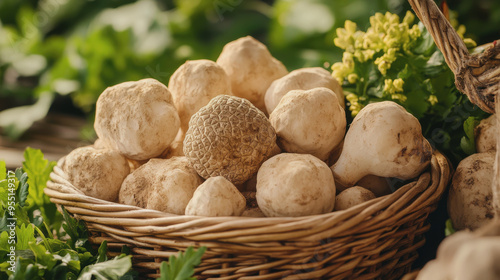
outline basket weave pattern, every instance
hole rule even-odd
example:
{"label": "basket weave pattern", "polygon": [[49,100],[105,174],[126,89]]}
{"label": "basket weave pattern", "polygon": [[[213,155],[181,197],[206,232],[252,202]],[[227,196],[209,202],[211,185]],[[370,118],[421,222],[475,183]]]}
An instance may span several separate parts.
{"label": "basket weave pattern", "polygon": [[495,112],[495,96],[500,90],[500,44],[495,41],[486,49],[482,52],[474,55],[469,54],[469,52],[463,41],[436,5],[433,0],[408,0],[416,14],[421,21],[432,36],[438,48],[441,50],[448,65],[455,75],[455,84],[460,91],[468,96],[469,100],[486,112],[491,113]]}
{"label": "basket weave pattern", "polygon": [[397,279],[410,271],[412,262],[417,258],[416,250],[424,244],[423,234],[430,228],[425,219],[435,208],[450,178],[450,169],[447,158],[435,151],[429,170],[420,175],[416,180],[402,187],[392,194],[374,199],[346,210],[319,215],[300,217],[260,218],[246,217],[207,217],[175,215],[101,200],[84,195],[70,183],[61,168],[64,158],[55,168],[45,190],[53,202],[66,208],[68,212],[85,221],[91,234],[90,241],[97,246],[106,239],[112,256],[119,253],[122,246],[127,245],[132,248],[134,268],[149,277],[158,277],[160,263],[180,250],[184,250],[189,246],[207,246],[201,265],[196,268],[197,279],[215,278],[220,279]]}

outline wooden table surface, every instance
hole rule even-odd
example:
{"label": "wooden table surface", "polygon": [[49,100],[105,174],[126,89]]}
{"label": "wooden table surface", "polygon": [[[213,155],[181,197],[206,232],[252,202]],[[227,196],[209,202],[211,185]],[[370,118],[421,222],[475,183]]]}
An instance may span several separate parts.
{"label": "wooden table surface", "polygon": [[63,156],[67,154],[75,148],[92,144],[92,142],[82,140],[81,135],[81,131],[86,123],[86,119],[68,115],[51,113],[42,120],[35,123],[21,138],[14,141],[4,136],[0,136],[0,160],[5,161],[8,168],[13,169],[22,166],[23,158],[23,153],[26,147],[41,149],[44,154],[46,159],[56,161]]}

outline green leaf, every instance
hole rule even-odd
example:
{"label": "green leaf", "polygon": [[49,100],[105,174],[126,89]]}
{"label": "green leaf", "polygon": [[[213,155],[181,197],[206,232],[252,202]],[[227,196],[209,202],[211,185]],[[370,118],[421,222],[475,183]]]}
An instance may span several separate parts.
{"label": "green leaf", "polygon": [[18,194],[18,198],[19,198],[18,202],[21,207],[23,207],[26,205],[26,201],[28,197],[29,193],[29,184],[27,183],[28,177],[27,178],[27,173],[23,173],[23,175],[19,178]]}
{"label": "green leaf", "polygon": [[60,260],[62,264],[66,265],[69,269],[75,272],[80,272],[81,267],[80,264],[79,254],[73,250],[69,249],[63,249],[59,251],[58,251],[56,255],[55,254],[55,259]]}
{"label": "green leaf", "polygon": [[464,135],[461,139],[460,143],[460,147],[466,154],[470,155],[474,154],[476,150],[475,147],[474,143],[470,139],[465,136]]}
{"label": "green leaf", "polygon": [[423,73],[430,76],[434,76],[440,73],[445,69],[446,69],[444,57],[441,52],[437,49],[428,60],[426,63],[425,67],[423,69]]}
{"label": "green leaf", "polygon": [[78,280],[89,280],[93,279],[102,280],[117,280],[131,269],[132,265],[131,256],[126,256],[122,255],[110,260],[103,262],[97,263],[93,265],[89,265],[82,269],[81,273],[78,278]]}
{"label": "green leaf", "polygon": [[49,197],[44,192],[46,185],[54,166],[56,165],[56,162],[46,160],[42,152],[38,149],[34,149],[27,147],[24,153],[23,169],[27,173],[28,177],[29,192],[28,197],[29,211],[39,210],[44,221],[50,226],[57,231],[59,231],[62,220],[62,215],[58,212],[55,204],[50,202]]}
{"label": "green leaf", "polygon": [[38,149],[34,149],[27,147],[24,153],[23,169],[27,173],[28,177],[28,183],[32,188],[29,198],[39,207],[44,205],[46,200],[43,191],[49,178],[53,168],[57,164],[54,162],[50,162],[44,158],[43,153]]}
{"label": "green leaf", "polygon": [[98,257],[96,263],[99,263],[104,262],[108,260],[107,253],[108,249],[107,248],[107,242],[105,239],[101,244],[98,250]]}
{"label": "green leaf", "polygon": [[51,270],[57,263],[57,261],[54,257],[54,255],[49,252],[44,245],[40,244],[37,244],[33,242],[29,242],[29,247],[33,252],[35,256],[36,260],[36,262],[46,267],[47,270]]}
{"label": "green leaf", "polygon": [[434,41],[431,34],[429,33],[421,21],[420,23],[419,21],[418,26],[421,31],[422,36],[417,40],[417,45],[411,50],[414,52],[418,54],[429,54],[429,52],[433,51],[435,47]]}
{"label": "green leaf", "polygon": [[0,161],[0,181],[1,181],[7,178],[7,174],[6,165],[5,161]]}
{"label": "green leaf", "polygon": [[15,273],[8,279],[20,280],[31,279],[35,280],[42,279],[39,274],[39,267],[34,264],[33,260],[29,260],[18,258],[16,262],[16,268]]}
{"label": "green leaf", "polygon": [[3,209],[7,208],[8,204],[8,180],[6,179],[2,179],[4,180],[0,180],[0,201],[2,208]]}
{"label": "green leaf", "polygon": [[451,235],[456,232],[456,231],[453,226],[452,223],[451,219],[448,219],[445,224],[445,236],[447,236]]}
{"label": "green leaf", "polygon": [[[68,241],[70,247],[76,250],[79,247],[83,246],[88,245],[88,234],[87,230],[83,221],[74,218],[70,216],[63,206],[62,207],[63,216],[65,224],[61,225],[70,238]],[[88,250],[91,248],[85,248]]]}
{"label": "green leaf", "polygon": [[17,227],[16,230],[16,235],[17,239],[16,248],[18,250],[25,250],[30,248],[29,245],[30,242],[36,243],[36,239],[34,235],[34,227],[30,224],[24,224],[22,225]]}
{"label": "green leaf", "polygon": [[[0,250],[9,251],[10,251],[10,247],[12,245],[8,243],[9,241],[9,235],[7,231],[2,231],[0,235]],[[0,261],[1,263],[1,259]]]}
{"label": "green leaf", "polygon": [[475,138],[474,131],[475,127],[479,124],[480,121],[474,117],[471,116],[466,119],[463,124],[463,128],[466,135],[461,138],[460,146],[465,153],[469,155],[473,154],[476,152],[475,143]]}
{"label": "green leaf", "polygon": [[201,259],[203,255],[206,250],[206,247],[200,247],[196,252],[192,247],[188,247],[184,253],[180,252],[177,258],[175,255],[170,257],[168,262],[162,262],[160,269],[160,280],[191,280],[194,273],[194,267],[201,263]]}

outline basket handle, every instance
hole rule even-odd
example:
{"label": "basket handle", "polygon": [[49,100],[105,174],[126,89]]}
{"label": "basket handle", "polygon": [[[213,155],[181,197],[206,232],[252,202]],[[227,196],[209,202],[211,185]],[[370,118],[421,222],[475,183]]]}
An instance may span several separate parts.
{"label": "basket handle", "polygon": [[[500,137],[497,136],[496,150],[497,149],[495,158],[494,167],[493,181],[492,186],[493,204],[493,208],[495,215],[495,219],[500,222]],[[500,100],[495,103],[497,113],[500,112],[500,104]],[[497,125],[500,124],[500,113],[498,113],[496,116]]]}
{"label": "basket handle", "polygon": [[[465,44],[437,6],[433,0],[408,0],[417,16],[432,36],[437,46],[443,54],[446,62],[455,75],[455,84],[460,91],[468,96],[469,100],[486,112],[490,113],[499,112],[496,117],[497,123],[500,124],[500,100],[495,103],[497,92],[500,92],[500,44],[496,41],[491,44],[484,52],[471,56]],[[492,186],[493,196],[493,205],[496,219],[500,221],[500,137],[497,137],[497,148],[494,171],[494,177]]]}
{"label": "basket handle", "polygon": [[500,89],[500,73],[498,65],[500,64],[500,44],[493,43],[491,47],[479,54],[475,55],[470,55],[468,50],[463,41],[442,13],[433,0],[408,0],[416,14],[432,36],[437,46],[443,54],[446,62],[455,75],[455,84],[460,91],[468,96],[469,100],[486,112],[490,113],[494,113],[495,107],[494,101],[496,94]]}
{"label": "basket handle", "polygon": [[437,46],[443,54],[447,64],[454,73],[458,73],[460,68],[462,67],[463,61],[469,58],[469,53],[465,44],[437,6],[433,0],[409,0],[409,2],[417,16],[427,29],[434,39]]}

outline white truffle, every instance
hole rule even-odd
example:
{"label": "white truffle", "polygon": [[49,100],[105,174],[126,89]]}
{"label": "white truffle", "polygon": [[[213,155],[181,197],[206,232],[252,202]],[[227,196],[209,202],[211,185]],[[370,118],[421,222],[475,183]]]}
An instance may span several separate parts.
{"label": "white truffle", "polygon": [[284,76],[272,82],[265,95],[265,103],[268,114],[271,114],[279,103],[283,96],[284,96],[289,92],[293,90],[308,90],[319,87],[324,87],[333,91],[337,97],[342,108],[345,108],[343,91],[341,86],[336,79],[333,78],[329,71],[319,67],[312,67],[310,68],[303,68],[295,70]]}
{"label": "white truffle", "polygon": [[246,202],[245,198],[231,182],[221,176],[208,178],[204,183],[200,185],[187,205],[185,209],[185,215],[206,216],[240,216],[245,209]]}
{"label": "white truffle", "polygon": [[414,178],[423,172],[430,164],[432,156],[432,148],[427,140],[423,137],[420,123],[417,118],[407,112],[405,108],[393,101],[383,101],[369,104],[362,109],[353,120],[345,137],[342,152],[338,160],[332,167],[333,172],[337,183],[346,187],[352,186],[366,175],[374,175],[382,177],[393,177],[405,180]]}
{"label": "white truffle", "polygon": [[495,159],[495,153],[476,153],[462,160],[457,167],[452,179],[448,197],[448,212],[453,225],[455,229],[460,230],[467,228],[472,229],[478,228],[490,221],[494,216],[492,183],[494,171],[493,167]]}
{"label": "white truffle", "polygon": [[370,200],[375,198],[375,195],[370,190],[363,188],[359,186],[355,186],[346,189],[336,196],[335,209],[336,211],[343,210],[350,208],[354,206]]}
{"label": "white truffle", "polygon": [[367,175],[357,182],[356,185],[364,188],[370,191],[377,197],[383,196],[392,193],[390,179],[388,178],[372,175]]}
{"label": "white truffle", "polygon": [[232,91],[235,96],[241,97],[249,100],[258,108],[266,113],[264,98],[266,91],[273,81],[286,75],[288,72],[285,66],[279,61],[273,57],[265,45],[250,36],[246,36],[226,44],[216,62],[223,68],[230,78]]}
{"label": "white truffle", "polygon": [[132,205],[148,209],[152,209],[169,213],[183,215],[185,208],[197,187],[202,183],[202,180],[190,165],[186,157],[174,157],[169,159],[152,159],[127,176],[122,185],[119,195],[119,202],[123,204]]}
{"label": "white truffle", "polygon": [[202,107],[208,104],[211,99],[216,96],[222,94],[227,95],[231,95],[231,86],[229,78],[222,67],[212,61],[203,59],[199,60],[187,61],[176,70],[169,80],[168,88],[172,95],[174,104],[178,112],[180,118],[181,128],[184,133],[188,130],[190,117],[194,114]]}
{"label": "white truffle", "polygon": [[126,82],[107,88],[100,96],[96,105],[96,116],[94,127],[98,137],[127,157],[136,160],[144,160],[159,156],[175,138],[180,125],[178,114],[173,104],[171,95],[166,86],[153,79],[144,79],[136,82]]}
{"label": "white truffle", "polygon": [[474,131],[476,148],[477,153],[482,153],[492,151],[496,151],[497,138],[498,132],[497,123],[495,113],[489,117],[485,119],[481,120],[481,121]]}
{"label": "white truffle", "polygon": [[120,187],[125,178],[130,172],[129,164],[126,158],[116,151],[107,149],[95,149],[91,147],[82,147],[74,150],[66,156],[63,166],[63,171],[68,175],[68,179],[72,184],[86,195],[97,198],[113,202],[117,200]]}
{"label": "white truffle", "polygon": [[285,95],[270,116],[270,122],[275,129],[278,137],[279,144],[285,151],[293,153],[304,153],[311,154],[322,160],[326,160],[333,149],[337,147],[342,141],[344,137],[346,128],[346,122],[345,111],[341,106],[336,96],[330,89],[324,88],[315,88],[307,91],[299,90],[294,90]]}
{"label": "white truffle", "polygon": [[185,156],[184,152],[183,151],[183,142],[185,137],[185,133],[180,128],[175,138],[169,146],[160,157],[166,159],[177,156]]}
{"label": "white truffle", "polygon": [[314,156],[306,154],[300,154],[284,153],[275,156],[264,162],[257,174],[257,187],[256,198],[259,207],[266,216],[302,216],[326,213],[333,210],[335,202],[335,185],[332,173],[328,166],[323,162]]}

